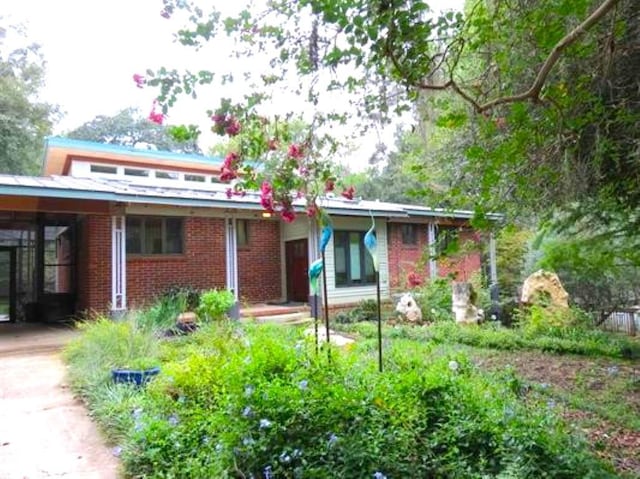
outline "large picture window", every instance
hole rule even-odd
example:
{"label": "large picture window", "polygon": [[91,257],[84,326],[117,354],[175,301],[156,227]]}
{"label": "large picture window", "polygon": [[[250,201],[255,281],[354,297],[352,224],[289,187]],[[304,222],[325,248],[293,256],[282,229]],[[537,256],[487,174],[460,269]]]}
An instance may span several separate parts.
{"label": "large picture window", "polygon": [[179,254],[183,253],[183,218],[130,216],[126,220],[126,250],[128,254],[140,254],[144,255],[165,254]]}
{"label": "large picture window", "polygon": [[371,284],[375,284],[375,273],[371,256],[366,250],[364,246],[364,238],[365,232],[355,231],[334,231],[334,238],[335,280],[337,286],[354,286]]}

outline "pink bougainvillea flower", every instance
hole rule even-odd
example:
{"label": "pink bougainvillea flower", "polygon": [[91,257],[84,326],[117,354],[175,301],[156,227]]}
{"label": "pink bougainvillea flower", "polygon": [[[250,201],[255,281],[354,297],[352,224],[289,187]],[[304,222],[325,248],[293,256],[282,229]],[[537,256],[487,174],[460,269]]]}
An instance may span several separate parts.
{"label": "pink bougainvillea flower", "polygon": [[277,150],[279,146],[279,141],[275,138],[270,138],[272,139],[268,140],[268,149],[271,151]]}
{"label": "pink bougainvillea flower", "polygon": [[234,170],[236,166],[239,159],[239,155],[235,152],[231,152],[227,154],[223,163],[223,171],[225,168],[228,169]]}
{"label": "pink bougainvillea flower", "polygon": [[136,74],[133,75],[133,79],[135,83],[138,88],[143,88],[146,83],[146,80],[144,76],[136,73]]}
{"label": "pink bougainvillea flower", "polygon": [[171,14],[165,7],[160,13],[161,16],[166,19],[169,19],[171,15]]}
{"label": "pink bougainvillea flower", "polygon": [[291,223],[295,221],[296,215],[294,211],[290,209],[283,209],[282,213],[281,211],[281,216],[283,220],[287,223]]}
{"label": "pink bougainvillea flower", "polygon": [[230,199],[231,199],[234,193],[232,189],[231,188],[227,188],[226,193],[227,198]]}
{"label": "pink bougainvillea flower", "polygon": [[330,192],[334,191],[335,187],[335,181],[332,179],[327,179],[325,183],[325,192]]}
{"label": "pink bougainvillea flower", "polygon": [[312,218],[316,216],[318,212],[316,205],[310,205],[307,209],[306,213],[308,217]]}
{"label": "pink bougainvillea flower", "polygon": [[225,119],[225,115],[215,114],[211,116],[211,120],[215,122],[216,123],[223,123]]}
{"label": "pink bougainvillea flower", "polygon": [[268,196],[261,196],[260,201],[260,203],[264,210],[268,212],[273,213],[275,209],[272,197]]}
{"label": "pink bougainvillea flower", "polygon": [[344,198],[351,200],[353,200],[355,193],[355,188],[352,186],[350,186],[350,187],[344,190],[341,194]]}
{"label": "pink bougainvillea flower", "polygon": [[302,159],[304,156],[304,150],[303,146],[295,144],[291,144],[288,149],[288,155],[290,158],[297,159]]}
{"label": "pink bougainvillea flower", "polygon": [[227,122],[224,132],[230,136],[235,136],[240,132],[241,128],[240,122],[236,119],[232,117],[230,117],[230,118]]}
{"label": "pink bougainvillea flower", "polygon": [[233,169],[225,167],[223,167],[222,170],[220,177],[220,181],[227,182],[237,178],[237,172]]}
{"label": "pink bougainvillea flower", "polygon": [[271,194],[273,190],[271,184],[267,181],[263,181],[263,182],[260,189],[262,195],[264,196],[271,195]]}
{"label": "pink bougainvillea flower", "polygon": [[159,125],[162,125],[165,117],[163,113],[159,112],[156,111],[156,105],[155,102],[150,113],[149,114],[148,119],[153,122]]}

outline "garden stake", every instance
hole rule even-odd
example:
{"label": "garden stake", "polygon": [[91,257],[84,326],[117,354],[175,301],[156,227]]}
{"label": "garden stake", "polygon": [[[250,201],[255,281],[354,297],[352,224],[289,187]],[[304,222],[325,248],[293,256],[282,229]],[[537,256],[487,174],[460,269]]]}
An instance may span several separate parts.
{"label": "garden stake", "polygon": [[372,257],[375,274],[376,286],[377,317],[378,333],[378,360],[379,372],[382,372],[383,368],[382,359],[382,343],[381,318],[380,280],[378,264],[377,245],[377,238],[375,228],[375,221],[370,211],[372,223],[370,228],[364,236],[364,243],[365,247]]}
{"label": "garden stake", "polygon": [[318,302],[319,298],[318,291],[318,281],[321,271],[324,270],[324,264],[323,260],[315,260],[309,268],[309,275],[310,289],[313,296],[313,305],[312,312],[314,320],[315,345],[316,353],[317,354],[319,350],[318,318]]}
{"label": "garden stake", "polygon": [[[326,331],[326,337],[328,356],[329,361],[331,361],[330,340],[329,322],[328,299],[327,287],[326,274],[326,270],[323,266],[322,270],[322,278],[324,298],[324,316]],[[324,250],[321,251],[322,261],[323,265],[325,264],[325,254]]]}

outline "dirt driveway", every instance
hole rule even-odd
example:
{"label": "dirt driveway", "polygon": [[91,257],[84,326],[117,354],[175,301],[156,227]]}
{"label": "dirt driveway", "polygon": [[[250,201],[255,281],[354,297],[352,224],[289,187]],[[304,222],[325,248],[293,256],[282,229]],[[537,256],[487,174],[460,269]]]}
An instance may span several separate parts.
{"label": "dirt driveway", "polygon": [[0,332],[0,479],[68,478],[73,479],[117,479],[118,462],[104,442],[81,402],[74,398],[65,381],[66,369],[59,352],[64,343],[75,334],[73,330],[41,326],[2,325]]}

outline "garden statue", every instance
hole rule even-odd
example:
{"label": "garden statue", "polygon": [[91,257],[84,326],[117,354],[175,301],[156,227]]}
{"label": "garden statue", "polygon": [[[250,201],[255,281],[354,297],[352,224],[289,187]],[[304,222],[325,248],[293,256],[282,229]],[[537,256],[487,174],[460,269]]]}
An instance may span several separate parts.
{"label": "garden statue", "polygon": [[478,324],[484,318],[484,314],[483,310],[478,308],[475,303],[477,298],[475,292],[471,283],[465,282],[452,283],[452,312],[454,313],[456,323],[461,324]]}
{"label": "garden statue", "polygon": [[547,306],[556,307],[565,309],[569,307],[568,300],[569,295],[562,285],[558,276],[554,272],[545,271],[541,269],[530,275],[525,281],[523,285],[521,297],[521,303],[526,304],[532,304],[536,303],[543,304]]}
{"label": "garden statue", "polygon": [[422,313],[420,308],[417,304],[411,293],[404,293],[401,297],[396,307],[396,311],[402,316],[402,319],[416,324],[422,324]]}

